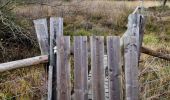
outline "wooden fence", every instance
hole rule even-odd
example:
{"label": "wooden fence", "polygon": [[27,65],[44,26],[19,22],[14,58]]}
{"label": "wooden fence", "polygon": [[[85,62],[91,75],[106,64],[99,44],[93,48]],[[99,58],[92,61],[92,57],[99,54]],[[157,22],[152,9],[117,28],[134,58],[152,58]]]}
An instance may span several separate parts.
{"label": "wooden fence", "polygon": [[[102,36],[91,36],[90,39],[90,45],[87,39],[89,37],[83,36],[74,36],[73,46],[74,58],[74,96],[75,100],[87,100],[88,98],[88,89],[89,91],[88,84],[88,43],[90,46],[90,54],[92,74],[92,99],[95,100],[104,100],[105,98],[105,89],[104,84],[105,79],[104,56],[104,37]],[[48,94],[49,100],[55,97],[52,97],[52,92],[54,92],[57,94],[54,94],[57,100],[70,100],[71,98],[71,87],[70,74],[71,76],[70,69],[70,47],[71,49],[70,40],[70,36],[61,36],[57,41],[57,56],[55,60],[50,57],[49,76],[49,81]],[[116,36],[108,36],[106,37],[107,43],[106,41],[107,47],[107,53],[108,63],[107,65],[109,69],[109,96],[110,100],[121,100],[121,57],[120,38]],[[125,47],[124,45],[125,51],[124,57],[125,59],[125,66],[126,86],[127,95],[126,93],[127,100],[138,100],[138,59],[137,44],[135,36],[131,36],[124,39]],[[52,73],[55,66],[56,68],[56,82],[57,80],[56,87],[56,91],[52,91],[53,86],[52,85]],[[56,62],[56,67],[54,63],[51,62]]]}
{"label": "wooden fence", "polygon": [[[144,16],[135,12],[140,8],[139,7],[131,14],[129,16],[128,28],[124,35],[120,38],[116,36],[106,36],[106,43],[104,43],[104,36],[92,36],[88,37],[84,36],[74,36],[73,43],[70,40],[70,36],[63,36],[63,19],[54,17],[50,18],[50,34],[48,35],[47,27],[47,23],[46,19],[39,19],[34,21],[36,31],[40,47],[42,54],[49,54],[48,91],[48,100],[54,99],[55,100],[70,100],[71,98],[75,100],[88,100],[86,99],[101,100],[107,99],[114,100],[120,100],[124,98],[123,95],[127,95],[124,97],[128,100],[138,100],[139,95],[138,82],[138,65],[140,54],[140,50],[142,43],[143,38]],[[71,67],[70,63],[71,55],[74,55],[73,59],[74,71],[74,82],[72,83],[74,88],[71,88]],[[107,88],[106,89],[105,82],[106,77],[105,73],[106,65],[109,71]],[[124,67],[125,75],[125,82],[122,81],[122,66]],[[91,68],[91,75],[92,73],[91,79],[88,79],[88,68]],[[126,88],[126,92],[121,93],[124,82]],[[74,94],[70,94],[72,89],[74,90]],[[107,60],[105,66],[104,63],[105,57]],[[89,96],[89,91],[91,91],[92,97]],[[109,95],[107,98],[105,90]],[[48,38],[50,42],[48,46]],[[124,61],[121,60],[123,57]],[[90,84],[92,87],[91,89]]]}
{"label": "wooden fence", "polygon": [[[83,36],[74,36],[72,41],[70,40],[70,36],[63,36],[63,18],[51,17],[50,20],[50,33],[48,33],[47,19],[42,19],[34,20],[34,23],[41,52],[42,55],[37,57],[31,58],[0,64],[0,72],[42,63],[46,63],[49,62],[48,71],[48,100],[71,100],[69,99],[78,100],[86,100],[90,99],[95,100],[120,100],[124,99],[129,100],[139,100],[139,94],[138,71],[138,65],[141,52],[149,54],[150,50],[142,47],[142,43],[144,30],[144,23],[145,19],[143,15],[137,13],[140,8],[141,7],[137,7],[133,13],[129,15],[128,20],[128,27],[126,31],[121,38],[117,36],[105,36],[107,37],[99,36],[89,36],[91,37]],[[108,66],[108,84],[110,85],[105,86],[107,76],[105,72]],[[71,75],[71,65],[74,65],[73,75]],[[74,76],[74,81],[75,82],[71,83],[71,76]],[[164,59],[169,59],[168,56],[160,56]],[[157,53],[150,53],[153,56],[157,55]],[[89,73],[91,73],[91,77],[89,80]],[[73,89],[74,93],[70,94]],[[74,59],[71,63],[70,59]],[[122,76],[126,76],[124,80]],[[92,93],[92,97],[88,96]],[[106,96],[107,92],[110,95]],[[141,51],[141,46],[143,50]],[[91,71],[89,72],[89,68]]]}

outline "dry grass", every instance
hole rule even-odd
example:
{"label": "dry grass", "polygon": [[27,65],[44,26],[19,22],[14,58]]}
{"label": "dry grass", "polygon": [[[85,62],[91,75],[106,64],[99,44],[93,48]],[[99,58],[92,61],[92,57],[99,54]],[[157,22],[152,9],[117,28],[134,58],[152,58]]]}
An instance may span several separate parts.
{"label": "dry grass", "polygon": [[[77,31],[84,29],[90,33],[90,35],[94,33],[98,33],[100,35],[121,34],[126,30],[126,26],[127,20],[128,15],[134,10],[136,6],[140,5],[140,2],[136,1],[135,2],[123,1],[103,1],[97,0],[99,1],[87,1],[66,3],[62,3],[62,5],[58,6],[58,2],[54,2],[50,4],[46,5],[34,4],[26,5],[22,5],[16,8],[14,11],[19,16],[23,16],[26,18],[32,19],[43,18],[48,18],[51,16],[56,16],[63,17],[64,19],[65,30],[65,35],[72,34],[74,35],[80,32]],[[145,1],[144,4],[145,8],[150,7],[162,4],[158,1]],[[166,4],[170,6],[170,3]],[[106,34],[101,34],[104,33]]]}
{"label": "dry grass", "polygon": [[0,99],[3,100],[38,100],[44,96],[46,95],[47,91],[47,87],[45,83],[46,83],[44,69],[45,68],[41,66],[43,65],[38,65],[30,67],[21,69],[9,71],[2,73],[0,73]]}
{"label": "dry grass", "polygon": [[99,13],[99,12],[103,15],[108,15],[108,17],[113,16],[112,14],[114,14],[114,16],[118,16],[120,13],[126,9],[129,10],[127,9],[135,8],[136,6],[134,3],[132,7],[131,5],[121,2],[103,1],[84,1],[82,2],[72,2],[68,4],[63,3],[62,5],[57,6],[57,5],[55,6],[56,3],[55,2],[47,5],[33,4],[22,6],[17,7],[15,10],[16,13],[29,17],[34,18],[39,18],[45,16],[63,16],[68,14],[71,15],[77,13],[82,14],[81,12],[93,14],[94,13]]}
{"label": "dry grass", "polygon": [[[140,84],[140,96],[142,100],[169,100],[170,98],[170,65],[170,61],[162,60],[162,59],[143,54],[141,58],[142,62],[140,65],[140,72],[139,76]],[[156,52],[161,52],[166,54],[170,54],[170,43],[163,40],[159,40],[159,39],[156,35],[150,34],[149,35],[145,35],[144,40],[144,46],[145,46],[152,49],[158,51]]]}
{"label": "dry grass", "polygon": [[[22,59],[25,57],[29,57],[34,55],[35,53],[35,48],[37,43],[36,42],[35,43],[36,39],[35,35],[31,34],[31,30],[30,32],[28,28],[25,28],[29,25],[28,21],[27,21],[20,17],[20,18],[18,17],[16,18],[15,14],[11,11],[13,7],[13,5],[12,3],[8,3],[4,6],[3,7],[1,3],[0,6],[0,54],[1,58],[0,59],[0,63],[9,61],[13,60]],[[32,52],[28,53],[29,50],[32,50]],[[25,24],[26,22],[27,24],[27,25]],[[27,56],[25,55],[26,53],[27,55]],[[34,47],[34,51],[33,49]]]}
{"label": "dry grass", "polygon": [[78,35],[82,33],[84,31],[84,33],[88,33],[88,35],[92,35],[92,34],[96,33],[96,35],[104,35],[115,34],[119,34],[125,31],[126,29],[127,18],[130,12],[132,12],[134,8],[133,7],[129,7],[123,3],[110,2],[106,1],[91,1],[89,2],[85,1],[83,2],[74,2],[67,4],[64,3],[62,6],[55,6],[55,3],[52,3],[52,6],[43,5],[43,6],[38,4],[34,5],[30,4],[32,5],[21,6],[17,7],[14,11],[18,16],[23,16],[30,19],[34,19],[47,17],[48,18],[51,16],[59,16],[64,18],[64,23],[65,27],[64,29],[65,35]]}
{"label": "dry grass", "polygon": [[[58,2],[53,2],[49,4],[45,5],[35,4],[33,4],[17,7],[15,10],[16,13],[24,15],[28,17],[37,18],[39,18],[45,16],[59,16],[63,15],[60,13],[69,13],[71,11],[79,11],[86,10],[93,13],[97,11],[98,12],[103,12],[104,10],[104,14],[106,13],[110,13],[109,16],[112,16],[112,13],[114,13],[114,16],[119,15],[119,12],[120,14],[122,10],[126,10],[123,8],[134,9],[137,5],[138,7],[141,3],[138,1],[130,2],[132,1],[106,1],[102,0],[94,1],[90,1],[86,0],[88,1],[76,2],[69,2],[69,4],[64,2],[62,5],[58,5]],[[160,6],[161,4],[161,2],[159,1],[145,1],[144,3],[144,7],[146,8],[154,6]],[[168,2],[167,5],[170,6],[170,2]]]}
{"label": "dry grass", "polygon": [[169,97],[170,99],[170,92],[169,94],[170,85],[169,80],[170,82],[170,75],[169,77],[170,69],[170,62],[168,61],[163,60],[158,58],[155,58],[150,56],[144,55],[145,60],[143,64],[144,65],[141,65],[140,75],[139,79],[140,78],[140,95],[142,99],[142,100],[159,99],[168,100]]}

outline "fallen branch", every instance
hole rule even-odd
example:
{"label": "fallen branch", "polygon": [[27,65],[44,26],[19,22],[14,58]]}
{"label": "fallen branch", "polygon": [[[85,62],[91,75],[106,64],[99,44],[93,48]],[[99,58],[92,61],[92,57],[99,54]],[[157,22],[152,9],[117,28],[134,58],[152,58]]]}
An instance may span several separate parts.
{"label": "fallen branch", "polygon": [[156,57],[166,60],[170,61],[170,54],[166,54],[159,52],[157,52],[148,48],[144,47],[141,47],[142,54],[143,53],[150,55],[154,57]]}
{"label": "fallen branch", "polygon": [[14,61],[0,64],[0,72],[2,72],[14,69],[21,68],[25,67],[39,64],[43,63],[47,63],[48,61],[48,56],[46,55],[41,55],[43,56],[32,57],[34,58],[29,58],[21,60]]}

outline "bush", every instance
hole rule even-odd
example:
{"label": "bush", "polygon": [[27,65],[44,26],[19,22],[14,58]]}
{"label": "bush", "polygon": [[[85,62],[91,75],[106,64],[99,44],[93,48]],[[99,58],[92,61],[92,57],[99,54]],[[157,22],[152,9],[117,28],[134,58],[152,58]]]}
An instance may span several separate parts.
{"label": "bush", "polygon": [[[3,56],[0,58],[0,62],[4,62],[7,61],[20,59],[31,56],[33,52],[28,53],[30,49],[30,48],[35,47],[36,43],[35,40],[35,36],[32,35],[28,30],[24,28],[24,25],[28,26],[28,22],[26,25],[26,21],[23,22],[21,18],[17,18],[13,12],[12,14],[12,9],[14,4],[12,3],[14,2],[8,2],[4,4],[0,4],[0,52],[0,56]],[[23,50],[22,54],[20,51],[20,50]],[[24,50],[25,48],[27,50]],[[13,53],[14,52],[16,53]],[[26,54],[28,55],[25,55]]]}

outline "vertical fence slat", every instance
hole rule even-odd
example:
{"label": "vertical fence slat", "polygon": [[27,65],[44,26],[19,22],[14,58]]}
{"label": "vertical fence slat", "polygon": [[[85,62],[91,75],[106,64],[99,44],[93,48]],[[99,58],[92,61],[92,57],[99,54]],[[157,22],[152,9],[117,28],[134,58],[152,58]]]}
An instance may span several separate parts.
{"label": "vertical fence slat", "polygon": [[40,48],[42,56],[43,55],[48,54],[49,47],[48,40],[48,35],[47,20],[45,19],[36,19],[38,20],[34,20],[35,31],[36,31],[37,36]]}
{"label": "vertical fence slat", "polygon": [[50,53],[49,57],[50,61],[49,59],[50,63],[49,61],[50,64],[49,64],[48,79],[48,100],[51,100],[55,98],[52,98],[52,93],[54,93],[55,92],[56,94],[56,89],[52,89],[52,84],[53,86],[52,82],[53,78],[53,67],[55,67],[55,61],[54,48],[55,44],[54,43],[55,39],[54,34],[56,34],[54,31],[53,21],[51,17],[50,20]]}
{"label": "vertical fence slat", "polygon": [[118,37],[108,36],[107,39],[107,48],[108,60],[109,76],[109,94],[110,100],[120,100],[121,93],[120,88],[120,78],[119,80],[120,76],[120,38]]}
{"label": "vertical fence slat", "polygon": [[88,100],[88,88],[87,84],[88,78],[88,57],[87,42],[87,38],[85,35],[84,37],[80,36],[75,36],[74,39],[74,88],[75,96],[75,100]]}
{"label": "vertical fence slat", "polygon": [[70,100],[71,98],[70,89],[71,91],[70,87],[71,89],[70,76],[70,56],[69,58],[70,54],[70,36],[65,36],[67,37],[60,37],[57,43],[58,48],[57,51],[58,49],[57,54],[57,94],[58,92],[57,97],[58,95],[57,99],[60,100]]}
{"label": "vertical fence slat", "polygon": [[[49,43],[49,37],[47,25],[47,20],[45,19],[38,19],[33,21],[34,23],[35,30],[36,32],[39,45],[41,53],[41,55],[48,55],[49,53],[49,46],[50,48]],[[47,63],[44,68],[46,73],[47,76],[47,70],[48,72],[47,67]],[[52,68],[53,67],[49,66],[50,69],[48,70],[52,70]],[[50,75],[53,73],[49,73]],[[47,80],[47,78],[44,79]],[[51,87],[50,85],[49,89]],[[49,84],[51,84],[50,82]]]}
{"label": "vertical fence slat", "polygon": [[[60,37],[63,36],[63,19],[59,17],[51,17],[50,20],[50,34],[53,35],[54,33],[54,40],[50,42],[53,42],[55,47],[57,45],[56,42],[59,41]],[[57,89],[56,91],[57,85],[57,71],[56,64],[56,60],[57,58],[55,53],[53,58],[54,60],[53,67],[54,65],[53,70],[53,72],[52,81],[53,79],[52,84],[52,99],[56,100],[57,98]],[[57,48],[58,47],[54,48],[57,49]],[[57,51],[55,50],[54,50],[55,52]]]}
{"label": "vertical fence slat", "polygon": [[92,36],[91,38],[90,36],[91,48],[91,58],[92,74],[92,96],[93,100],[105,100],[105,95],[104,80],[105,76],[104,63],[104,37],[100,36]]}
{"label": "vertical fence slat", "polygon": [[129,36],[125,38],[124,39],[124,49],[125,53],[124,51],[125,65],[125,75],[126,91],[126,100],[138,100],[139,93],[138,86],[138,53],[137,48],[136,37],[134,36]]}

